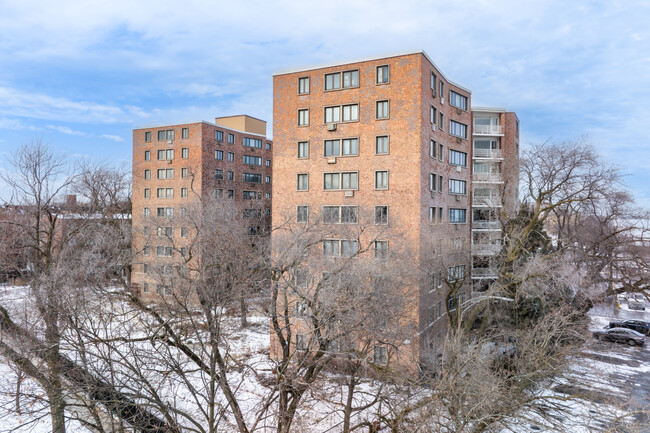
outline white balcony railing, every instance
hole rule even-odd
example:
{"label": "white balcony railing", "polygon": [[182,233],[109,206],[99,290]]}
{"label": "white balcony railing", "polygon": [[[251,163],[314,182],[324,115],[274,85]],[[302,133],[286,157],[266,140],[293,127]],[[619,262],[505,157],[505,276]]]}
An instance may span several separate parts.
{"label": "white balcony railing", "polygon": [[501,149],[487,149],[475,148],[473,151],[473,157],[480,158],[502,158],[502,154]]}
{"label": "white balcony railing", "polygon": [[473,132],[474,134],[489,135],[503,134],[503,127],[500,125],[474,125]]}
{"label": "white balcony railing", "polygon": [[499,221],[473,221],[472,224],[472,229],[483,230],[500,230],[501,226]]}
{"label": "white balcony railing", "polygon": [[493,244],[487,243],[485,244],[473,244],[471,250],[473,255],[495,255],[500,253],[501,249],[501,244]]}
{"label": "white balcony railing", "polygon": [[478,196],[474,195],[472,198],[472,205],[475,206],[501,207],[502,207],[501,197],[497,196]]}
{"label": "white balcony railing", "polygon": [[472,175],[472,179],[477,182],[500,183],[502,182],[502,178],[500,173],[496,173],[492,174],[488,173],[475,173]]}
{"label": "white balcony railing", "polygon": [[473,268],[471,272],[471,277],[474,278],[497,278],[497,271],[491,268]]}

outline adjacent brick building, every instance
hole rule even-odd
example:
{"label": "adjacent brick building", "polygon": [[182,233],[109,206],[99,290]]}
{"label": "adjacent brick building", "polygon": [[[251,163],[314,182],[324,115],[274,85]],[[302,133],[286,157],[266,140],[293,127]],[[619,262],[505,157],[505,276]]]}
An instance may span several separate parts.
{"label": "adjacent brick building", "polygon": [[[232,199],[245,209],[254,200],[257,208],[260,200],[265,201],[264,207],[270,210],[272,171],[272,141],[266,138],[266,122],[246,115],[217,118],[214,123],[202,122],[135,129],[133,133],[133,260],[132,283],[144,296],[167,295],[174,289],[160,283],[159,275],[167,270],[186,253],[184,243],[188,235],[187,228],[182,226],[182,215],[190,206],[197,206],[204,195],[209,194],[217,198]],[[265,224],[271,225],[270,213]]]}

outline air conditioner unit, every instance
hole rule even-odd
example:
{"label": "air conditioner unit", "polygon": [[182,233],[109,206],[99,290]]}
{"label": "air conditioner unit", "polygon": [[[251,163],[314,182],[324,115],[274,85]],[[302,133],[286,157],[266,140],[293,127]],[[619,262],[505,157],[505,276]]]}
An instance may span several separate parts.
{"label": "air conditioner unit", "polygon": [[328,158],[327,161],[328,164],[334,164],[336,163],[336,159],[335,157],[333,158]]}
{"label": "air conditioner unit", "polygon": [[461,168],[462,170],[461,166],[457,166],[456,168],[457,172],[461,172]]}
{"label": "air conditioner unit", "polygon": [[335,123],[328,123],[327,126],[327,130],[330,131],[335,131],[337,128],[337,124]]}
{"label": "air conditioner unit", "polygon": [[462,141],[462,139],[458,137],[457,136],[456,141],[457,143],[461,143]]}
{"label": "air conditioner unit", "polygon": [[462,110],[461,109],[457,107],[456,110],[457,114],[460,114],[458,115],[462,114]]}
{"label": "air conditioner unit", "polygon": [[432,131],[436,131],[437,128],[435,123],[433,124],[432,125]]}
{"label": "air conditioner unit", "polygon": [[170,159],[168,160],[167,161],[168,164],[172,164],[172,161],[174,161]]}
{"label": "air conditioner unit", "polygon": [[344,196],[347,197],[354,197],[354,191],[352,190],[347,190],[349,191],[345,191]]}
{"label": "air conditioner unit", "polygon": [[167,144],[173,144],[173,140],[167,140]]}
{"label": "air conditioner unit", "polygon": [[441,97],[440,100],[442,105],[444,105],[445,101],[444,103],[444,97]]}
{"label": "air conditioner unit", "polygon": [[430,190],[431,196],[431,198],[435,198],[435,190]]}
{"label": "air conditioner unit", "polygon": [[456,197],[456,201],[461,201],[461,196],[459,195],[454,196]]}

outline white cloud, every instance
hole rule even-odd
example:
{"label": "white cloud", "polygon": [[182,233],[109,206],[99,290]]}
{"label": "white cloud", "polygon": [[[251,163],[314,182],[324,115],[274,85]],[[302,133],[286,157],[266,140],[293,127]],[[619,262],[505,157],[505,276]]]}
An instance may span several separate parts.
{"label": "white cloud", "polygon": [[83,132],[79,131],[72,130],[71,128],[64,126],[47,125],[47,128],[58,131],[59,132],[65,134],[79,136],[86,136],[87,134]]}
{"label": "white cloud", "polygon": [[116,135],[112,135],[104,134],[100,137],[117,142],[121,142],[125,140],[121,137]]}

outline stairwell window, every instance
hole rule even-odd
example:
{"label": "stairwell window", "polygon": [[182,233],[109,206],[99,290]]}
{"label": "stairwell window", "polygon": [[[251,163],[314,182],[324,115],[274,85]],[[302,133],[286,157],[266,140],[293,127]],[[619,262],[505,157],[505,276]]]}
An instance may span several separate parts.
{"label": "stairwell window", "polygon": [[437,144],[435,140],[430,140],[430,149],[429,154],[430,158],[431,158],[435,159],[436,157]]}

